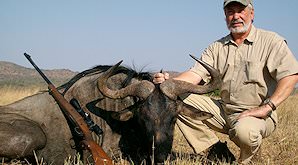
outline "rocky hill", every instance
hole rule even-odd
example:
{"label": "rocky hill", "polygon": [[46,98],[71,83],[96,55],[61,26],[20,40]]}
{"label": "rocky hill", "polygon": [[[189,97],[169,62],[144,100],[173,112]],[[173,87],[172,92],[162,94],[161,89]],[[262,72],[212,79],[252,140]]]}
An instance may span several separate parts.
{"label": "rocky hill", "polygon": [[[5,85],[20,86],[35,86],[33,85],[41,86],[46,85],[45,82],[38,73],[35,69],[29,68],[24,67],[10,62],[0,61],[0,87]],[[60,85],[68,80],[78,73],[67,69],[55,69],[53,70],[42,70],[45,75],[57,86]]]}

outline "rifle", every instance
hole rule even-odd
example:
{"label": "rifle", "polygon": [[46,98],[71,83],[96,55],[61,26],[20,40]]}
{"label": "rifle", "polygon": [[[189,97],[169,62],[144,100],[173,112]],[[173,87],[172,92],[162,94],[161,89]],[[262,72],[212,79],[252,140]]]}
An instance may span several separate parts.
{"label": "rifle", "polygon": [[81,142],[85,148],[91,152],[94,161],[96,165],[101,165],[105,164],[108,165],[112,165],[112,161],[111,159],[105,152],[93,139],[91,135],[91,131],[89,130],[88,126],[85,122],[84,119],[77,111],[61,94],[51,82],[43,73],[39,68],[33,61],[31,58],[31,56],[26,53],[24,53],[25,56],[46,82],[48,85],[49,92],[56,101],[60,107],[60,108],[65,115],[67,117],[79,128],[79,132],[83,133],[82,134],[82,138]]}

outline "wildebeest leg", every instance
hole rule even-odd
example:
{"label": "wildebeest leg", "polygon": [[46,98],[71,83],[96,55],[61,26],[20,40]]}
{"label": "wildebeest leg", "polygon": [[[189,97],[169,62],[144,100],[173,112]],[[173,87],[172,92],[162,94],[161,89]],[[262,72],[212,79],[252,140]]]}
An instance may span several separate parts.
{"label": "wildebeest leg", "polygon": [[26,118],[20,115],[7,113],[3,114],[0,113],[0,157],[13,158],[18,158],[32,156],[33,154],[33,150],[37,150],[43,148],[46,143],[46,137],[43,131],[38,124],[29,119]]}

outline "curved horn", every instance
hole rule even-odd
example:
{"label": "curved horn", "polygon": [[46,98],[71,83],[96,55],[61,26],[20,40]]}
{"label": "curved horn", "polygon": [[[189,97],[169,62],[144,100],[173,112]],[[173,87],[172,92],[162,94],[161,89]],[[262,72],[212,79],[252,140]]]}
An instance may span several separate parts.
{"label": "curved horn", "polygon": [[221,77],[219,71],[203,61],[202,61],[191,55],[190,56],[198,62],[210,73],[211,77],[211,81],[206,85],[194,85],[194,84],[183,81],[171,79],[164,81],[160,86],[160,88],[163,92],[166,95],[170,98],[176,100],[179,95],[186,93],[192,93],[201,94],[208,93],[212,91],[221,87],[222,82]]}
{"label": "curved horn", "polygon": [[141,99],[146,99],[153,91],[155,87],[154,84],[146,80],[142,80],[141,82],[129,85],[127,87],[117,90],[111,90],[111,89],[107,87],[107,81],[110,76],[112,76],[117,68],[122,62],[122,60],[106,71],[98,81],[98,87],[101,92],[106,96],[113,99],[117,99],[124,98],[128,96],[136,96],[140,98]]}

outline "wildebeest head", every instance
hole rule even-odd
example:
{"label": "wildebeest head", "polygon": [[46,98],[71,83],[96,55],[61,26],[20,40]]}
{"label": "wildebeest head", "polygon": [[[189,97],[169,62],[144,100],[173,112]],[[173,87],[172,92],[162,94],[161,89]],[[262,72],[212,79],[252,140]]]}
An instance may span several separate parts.
{"label": "wildebeest head", "polygon": [[113,75],[113,74],[122,61],[121,61],[109,69],[98,81],[98,87],[103,94],[109,98],[116,99],[124,98],[128,96],[135,96],[139,98],[139,101],[133,107],[130,107],[119,112],[114,112],[113,117],[118,120],[125,121],[133,117],[137,119],[139,125],[143,128],[144,134],[148,143],[142,145],[147,145],[148,153],[153,155],[156,162],[161,162],[166,159],[172,148],[174,128],[175,123],[179,114],[185,115],[195,119],[204,120],[212,117],[212,115],[206,112],[201,111],[191,106],[184,103],[177,97],[182,94],[189,93],[203,94],[213,91],[221,85],[220,77],[218,71],[213,68],[209,65],[202,61],[199,61],[209,72],[212,78],[211,82],[204,86],[196,85],[183,81],[172,79],[167,80],[160,84],[154,84],[147,80],[143,80],[137,83],[133,83],[119,90],[113,90],[107,87],[107,82],[108,78]]}

